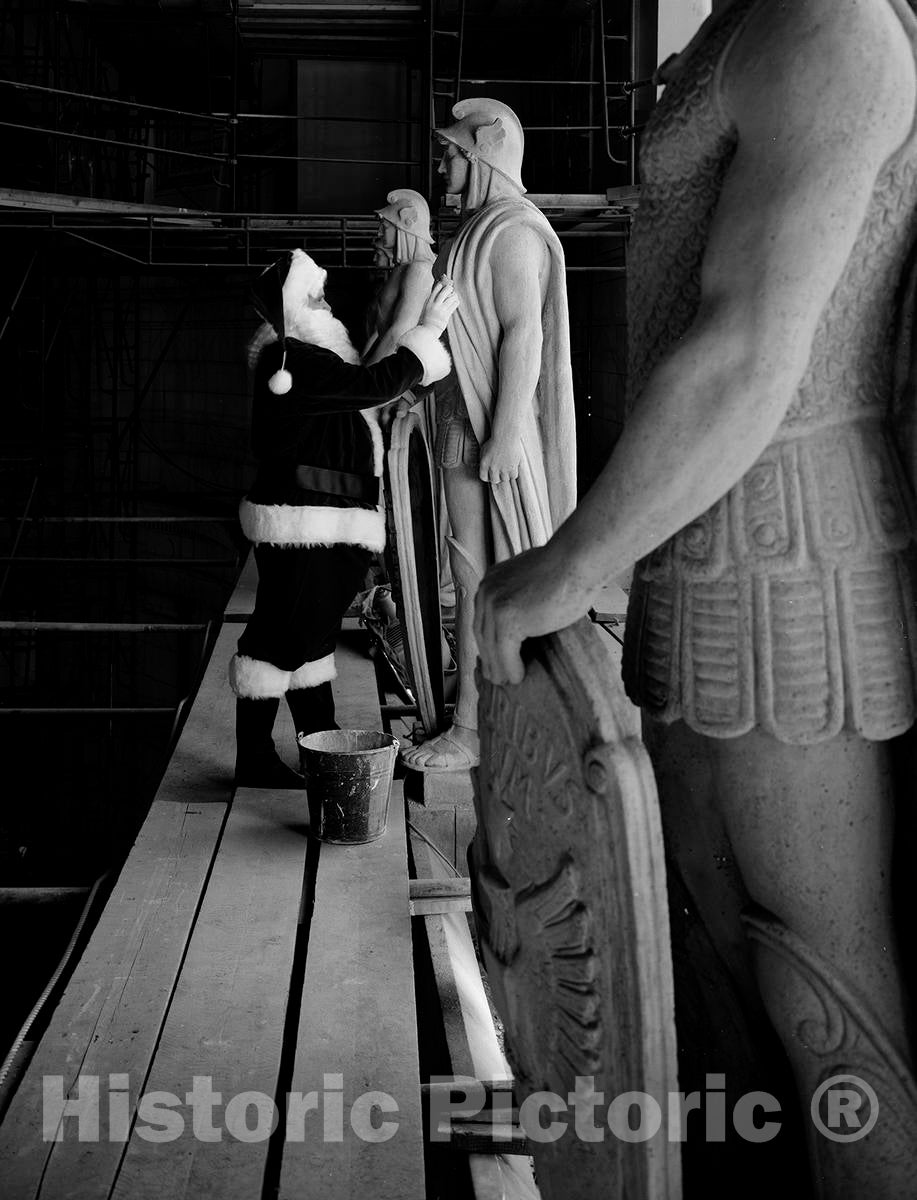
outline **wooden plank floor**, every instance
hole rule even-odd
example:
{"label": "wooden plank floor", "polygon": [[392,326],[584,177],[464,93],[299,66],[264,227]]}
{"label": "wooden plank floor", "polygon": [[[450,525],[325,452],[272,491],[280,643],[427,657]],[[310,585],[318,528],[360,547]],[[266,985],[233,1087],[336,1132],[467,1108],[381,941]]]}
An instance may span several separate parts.
{"label": "wooden plank floor", "polygon": [[[369,1196],[418,1200],[425,1195],[403,801],[396,788],[387,834],[369,846],[307,848],[305,793],[239,790],[231,801],[233,699],[226,682],[226,668],[254,595],[251,563],[239,581],[202,684],[149,815],[0,1127],[0,1195],[3,1200],[144,1200],[207,1196],[261,1200],[268,1179],[287,1196]],[[399,1104],[397,1137],[376,1144],[348,1135],[340,1142],[311,1141],[281,1144],[282,1163],[272,1158],[277,1141],[237,1139],[223,1129],[219,1141],[195,1138],[188,1099],[195,1075],[205,1077],[222,1099],[212,1112],[213,1128],[226,1126],[226,1103],[245,1091],[276,1099],[280,1088],[323,1091],[325,1074],[342,1074],[348,1098],[375,1088],[390,1093]],[[337,716],[343,727],[379,728],[374,672],[359,632],[344,631],[338,651]],[[74,1118],[65,1118],[63,1141],[42,1138],[42,1078],[60,1075],[65,1099],[78,1095],[81,1076],[99,1076],[102,1093],[100,1138],[78,1140]],[[145,1112],[135,1121],[138,1096],[171,1092],[181,1101],[182,1133],[159,1144],[140,1134],[163,1123]],[[296,762],[292,723],[283,704],[274,736],[285,759]],[[238,1104],[232,1132],[256,1127],[257,1109]],[[109,1095],[115,1097],[115,1138],[109,1138]]]}
{"label": "wooden plank floor", "polygon": [[159,1037],[224,822],[231,793],[232,764],[227,755],[226,734],[231,728],[233,699],[226,684],[226,669],[238,632],[227,626],[220,634],[199,693],[153,804],[97,925],[0,1126],[0,1177],[3,1197],[56,1196],[107,1197],[116,1178],[124,1145],[106,1139],[81,1142],[72,1137],[58,1143],[42,1140],[43,1076],[61,1076],[64,1097],[79,1092],[78,1076],[129,1075],[133,1086],[140,1087]]}
{"label": "wooden plank floor", "polygon": [[[448,912],[424,917],[453,1075],[485,1081],[512,1080],[512,1073],[498,1041],[466,915],[462,912]],[[475,1200],[540,1200],[529,1157],[520,1155],[470,1154],[469,1163]],[[412,834],[411,845],[417,878],[445,881],[455,878],[442,860],[417,834]]]}
{"label": "wooden plank floor", "polygon": [[213,871],[144,1090],[167,1092],[184,1098],[195,1076],[208,1080],[208,1086],[222,1098],[213,1123],[226,1125],[219,1140],[204,1141],[187,1119],[180,1139],[160,1144],[139,1136],[135,1128],[113,1195],[113,1200],[153,1200],[158,1197],[212,1197],[216,1200],[244,1200],[261,1195],[268,1144],[266,1135],[254,1141],[237,1140],[237,1131],[246,1134],[245,1119],[258,1132],[271,1130],[271,1118],[258,1130],[258,1109],[229,1118],[225,1105],[241,1093],[251,1092],[275,1102],[294,949],[303,893],[307,826],[304,795],[295,791],[264,792],[241,788],[235,795]]}
{"label": "wooden plank floor", "polygon": [[[340,1142],[323,1138],[324,1114],[313,1110],[304,1120],[304,1141],[288,1143],[284,1156],[279,1200],[351,1200],[368,1195],[377,1200],[422,1200],[425,1194],[420,1106],[420,1087],[402,787],[397,780],[393,787],[387,832],[378,840],[363,847],[322,845],[316,884],[316,900],[309,941],[292,1091],[322,1093],[330,1079],[342,1088],[344,1115]],[[357,1134],[347,1118],[356,1097],[369,1092],[384,1093],[397,1103],[397,1113],[376,1115],[373,1122],[390,1121],[396,1127],[389,1141],[367,1141]]]}

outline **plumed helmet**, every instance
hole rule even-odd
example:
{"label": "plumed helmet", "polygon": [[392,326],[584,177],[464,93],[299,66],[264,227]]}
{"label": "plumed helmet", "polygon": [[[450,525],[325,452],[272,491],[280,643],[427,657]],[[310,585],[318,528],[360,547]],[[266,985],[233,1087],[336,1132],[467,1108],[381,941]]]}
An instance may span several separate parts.
{"label": "plumed helmet", "polygon": [[[262,318],[272,326],[281,343],[286,335],[285,311],[294,314],[308,299],[317,299],[322,296],[327,274],[302,248],[286,253],[264,270],[252,286],[252,302]],[[290,390],[293,381],[285,368],[286,352],[284,348],[281,369],[272,376],[269,385],[271,391],[281,395]]]}
{"label": "plumed helmet", "polygon": [[493,99],[480,97],[461,100],[451,110],[457,122],[447,127],[435,130],[436,136],[459,147],[470,161],[480,160],[502,174],[521,190],[525,191],[521,176],[524,147],[524,133],[518,117],[506,104]]}
{"label": "plumed helmet", "polygon": [[429,244],[433,243],[430,231],[430,217],[428,205],[424,197],[412,189],[401,188],[390,191],[387,196],[387,206],[375,211],[378,216],[398,229]]}

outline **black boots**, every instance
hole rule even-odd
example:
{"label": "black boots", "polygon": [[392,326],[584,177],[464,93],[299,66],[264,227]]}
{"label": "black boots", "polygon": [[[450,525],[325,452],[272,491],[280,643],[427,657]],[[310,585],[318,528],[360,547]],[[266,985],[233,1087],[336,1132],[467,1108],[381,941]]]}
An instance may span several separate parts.
{"label": "black boots", "polygon": [[[277,754],[272,737],[272,731],[279,705],[279,699],[236,698],[236,732],[237,754],[235,776],[235,786],[271,789],[304,787],[304,778],[285,764]],[[315,687],[291,690],[286,696],[297,734],[336,729],[334,700],[330,681]]]}
{"label": "black boots", "polygon": [[284,763],[277,754],[271,734],[279,705],[279,699],[236,698],[236,732],[237,754],[235,773],[235,786],[269,789],[303,788],[304,778]]}
{"label": "black boots", "polygon": [[335,722],[335,707],[331,682],[329,681],[314,687],[290,690],[285,695],[294,723],[297,734],[305,734],[339,728]]}

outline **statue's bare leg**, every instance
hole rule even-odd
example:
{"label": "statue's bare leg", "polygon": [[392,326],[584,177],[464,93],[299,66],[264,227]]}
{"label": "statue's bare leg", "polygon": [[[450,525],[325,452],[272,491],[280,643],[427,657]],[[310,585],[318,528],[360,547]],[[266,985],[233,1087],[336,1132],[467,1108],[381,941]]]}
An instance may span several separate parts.
{"label": "statue's bare leg", "polygon": [[493,560],[489,534],[488,485],[482,483],[475,468],[462,463],[443,472],[447,505],[452,532],[449,542],[452,573],[456,588],[455,632],[457,660],[457,691],[453,723],[444,733],[402,753],[404,763],[413,769],[440,772],[465,769],[479,762],[479,740],[477,726],[477,689],[474,677],[477,660],[477,647],[473,632],[474,596],[484,572]]}
{"label": "statue's bare leg", "polygon": [[[738,965],[738,987],[743,991],[752,970],[769,1018],[788,1053],[806,1123],[814,1177],[823,1180],[820,1194],[838,1200],[867,1194],[889,1198],[905,1193],[917,1168],[917,1095],[912,1074],[907,1013],[894,928],[891,885],[894,791],[889,744],[866,742],[850,733],[811,747],[786,746],[757,731],[736,739],[707,740],[679,725],[672,728],[683,770],[681,788],[690,808],[699,794],[714,797],[717,810],[706,823],[714,832],[693,837],[683,828],[672,850],[725,961]],[[881,1123],[862,1141],[836,1141],[818,1131],[809,1114],[812,1097],[823,1080],[840,1073],[862,1077],[880,1097]],[[735,899],[744,891],[759,910],[744,922],[752,950],[747,965],[742,964],[731,903],[717,904],[714,879],[722,857],[734,861],[737,878],[729,883]],[[677,764],[664,748],[660,755],[663,801],[671,819]],[[656,728],[651,739],[663,746],[666,733]]]}
{"label": "statue's bare leg", "polygon": [[643,737],[653,762],[665,839],[676,986],[682,1041],[680,1052],[687,1087],[702,1086],[706,1072],[728,1073],[727,1085],[739,1095],[758,1088],[778,1092],[787,1081],[779,1078],[763,1080],[759,1070],[768,1057],[760,1042],[774,1040],[753,972],[741,914],[749,902],[719,806],[713,757],[717,748],[712,739],[700,737],[681,722],[668,726],[644,719]]}
{"label": "statue's bare leg", "polygon": [[891,865],[894,825],[894,793],[889,745],[847,734],[811,747],[784,746],[761,733],[719,743],[716,749],[720,805],[741,874],[752,899],[817,950],[865,996],[900,1053],[907,1053],[905,1010],[892,910]]}

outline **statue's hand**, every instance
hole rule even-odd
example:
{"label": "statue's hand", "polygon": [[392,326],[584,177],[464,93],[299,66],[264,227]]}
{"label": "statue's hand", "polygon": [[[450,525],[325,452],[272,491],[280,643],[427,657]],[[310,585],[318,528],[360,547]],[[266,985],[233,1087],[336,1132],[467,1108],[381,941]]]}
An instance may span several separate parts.
{"label": "statue's hand", "polygon": [[490,568],[476,592],[474,628],[484,676],[494,684],[517,684],[523,680],[525,669],[520,653],[522,644],[527,638],[539,636],[564,628],[586,613],[590,603],[589,598],[578,593],[570,581],[570,572],[556,561],[556,553],[549,547],[541,547],[524,553]]}
{"label": "statue's hand", "polygon": [[491,437],[481,448],[479,476],[483,482],[491,484],[506,483],[517,478],[522,457],[522,444],[519,438],[497,440]]}

